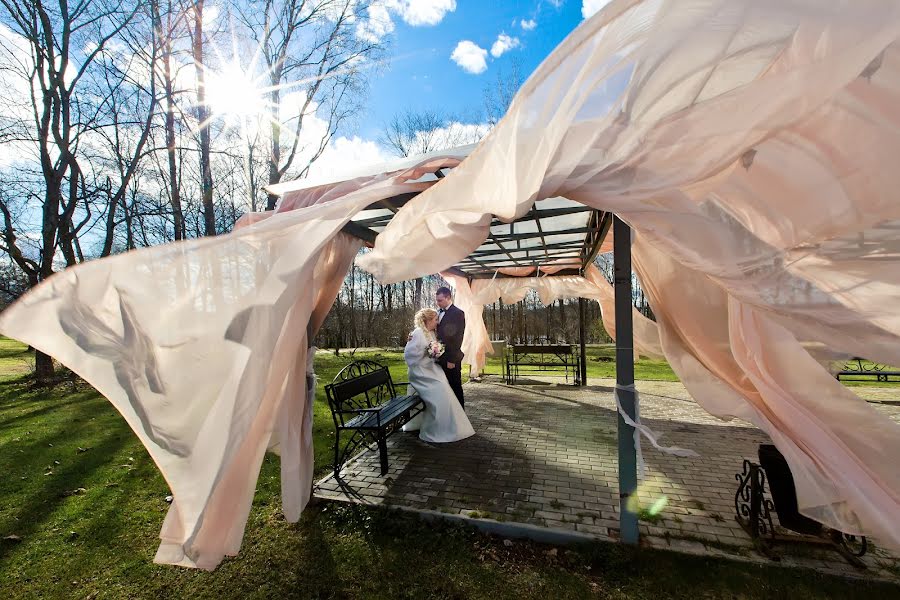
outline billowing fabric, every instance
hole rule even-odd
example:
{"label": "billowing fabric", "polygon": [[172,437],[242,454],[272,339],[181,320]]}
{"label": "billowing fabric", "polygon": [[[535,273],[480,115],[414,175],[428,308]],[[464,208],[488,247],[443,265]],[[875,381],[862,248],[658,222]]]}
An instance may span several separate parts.
{"label": "billowing fabric", "polygon": [[385,284],[438,270],[463,258],[486,238],[492,214],[508,222],[524,215],[538,199],[561,196],[619,215],[636,231],[635,266],[661,324],[662,350],[697,401],[716,415],[745,417],[767,432],[787,458],[798,482],[800,512],[846,532],[874,534],[887,544],[900,548],[900,472],[893,463],[900,450],[900,429],[835,381],[807,349],[833,356],[857,355],[888,364],[900,364],[900,263],[895,250],[900,237],[900,170],[894,165],[900,149],[900,4],[894,0],[823,2],[816,0],[683,0],[679,2],[615,0],[571,34],[526,82],[503,120],[458,168],[399,212],[361,264]]}
{"label": "billowing fabric", "polygon": [[294,200],[306,208],[249,217],[231,234],[148,248],[77,265],[53,276],[0,315],[0,331],[50,354],[84,378],[114,404],[147,449],[175,496],[163,525],[156,562],[211,569],[239,549],[264,453],[269,446],[281,454],[283,511],[288,520],[296,520],[309,498],[313,468],[310,391],[314,382],[309,373],[308,344],[321,325],[360,246],[361,242],[338,232],[348,219],[373,202],[399,194],[420,191],[431,184],[415,182],[424,173],[459,160],[430,159],[406,171],[369,177],[297,193]]}
{"label": "billowing fabric", "polygon": [[[471,284],[464,278],[449,272],[440,273],[454,288],[455,303],[467,314],[466,327],[462,348],[465,355],[462,363],[470,366],[470,377],[480,375],[492,350],[489,334],[483,316],[484,306],[500,300],[508,304],[522,301],[530,289],[536,290],[543,305],[549,305],[561,298],[584,298],[596,300],[600,305],[603,324],[610,336],[615,340],[615,297],[613,289],[595,266],[589,265],[584,276],[530,277],[474,279]],[[662,359],[663,353],[656,324],[632,307],[634,330],[635,355]]]}

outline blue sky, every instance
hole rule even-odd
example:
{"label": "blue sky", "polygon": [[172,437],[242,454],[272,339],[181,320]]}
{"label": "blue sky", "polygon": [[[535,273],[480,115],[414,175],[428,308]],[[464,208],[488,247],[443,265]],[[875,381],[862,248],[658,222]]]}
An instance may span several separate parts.
{"label": "blue sky", "polygon": [[[527,77],[583,19],[582,0],[396,0],[397,9],[387,12],[394,28],[390,34],[393,40],[391,61],[371,82],[368,113],[359,120],[357,134],[364,139],[376,139],[384,123],[394,115],[407,109],[417,110],[425,108],[452,113],[471,120],[481,118],[483,106],[483,89],[494,81],[499,70],[509,71],[514,60],[519,61],[523,79]],[[490,50],[500,51],[504,41],[511,47],[496,58]],[[493,48],[501,34],[508,36],[497,48]],[[587,0],[588,8],[606,3]],[[459,45],[460,50],[451,58]]]}

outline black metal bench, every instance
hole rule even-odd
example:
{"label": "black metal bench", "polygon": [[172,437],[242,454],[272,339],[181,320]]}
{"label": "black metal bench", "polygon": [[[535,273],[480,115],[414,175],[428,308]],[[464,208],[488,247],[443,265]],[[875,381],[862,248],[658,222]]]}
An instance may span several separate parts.
{"label": "black metal bench", "polygon": [[534,373],[563,372],[568,383],[570,370],[575,385],[580,385],[579,355],[576,346],[568,344],[540,344],[538,345],[511,345],[506,348],[505,359],[505,374],[507,384],[512,385],[523,375]]}
{"label": "black metal bench", "polygon": [[[759,464],[744,459],[742,473],[735,474],[739,484],[735,499],[736,519],[765,555],[774,560],[780,559],[771,546],[775,543],[817,543],[829,545],[837,551],[854,566],[865,570],[866,566],[859,558],[866,553],[868,544],[865,536],[855,536],[827,528],[822,524],[799,513],[795,484],[787,461],[773,444],[761,444],[758,450]],[[779,525],[785,529],[801,535],[787,535],[776,532],[771,513],[776,512]],[[766,483],[772,499],[767,498]]]}
{"label": "black metal bench", "polygon": [[840,381],[843,376],[845,381],[859,381],[858,377],[876,377],[877,381],[888,383],[900,383],[900,371],[892,370],[887,365],[871,362],[859,357],[854,357],[845,364],[841,370],[836,373],[836,378]]}
{"label": "black metal bench", "polygon": [[[325,386],[326,397],[335,423],[334,472],[336,478],[343,464],[362,446],[369,447],[374,443],[378,447],[382,477],[388,471],[388,460],[386,443],[387,437],[423,410],[425,406],[417,393],[398,394],[395,387],[408,386],[406,382],[393,382],[388,367],[372,361],[360,360],[352,363],[343,368],[331,383]],[[353,432],[342,448],[340,439],[342,431]]]}

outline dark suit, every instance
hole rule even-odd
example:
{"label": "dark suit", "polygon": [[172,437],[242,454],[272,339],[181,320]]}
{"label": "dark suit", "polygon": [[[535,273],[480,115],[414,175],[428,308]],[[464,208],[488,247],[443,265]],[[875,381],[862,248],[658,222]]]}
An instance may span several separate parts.
{"label": "dark suit", "polygon": [[[448,308],[439,322],[437,330],[437,337],[445,346],[445,353],[438,361],[445,373],[449,383],[460,403],[464,408],[464,398],[461,377],[462,367],[461,363],[465,354],[461,350],[465,326],[465,313],[454,304]],[[456,364],[452,370],[447,367],[447,362]]]}

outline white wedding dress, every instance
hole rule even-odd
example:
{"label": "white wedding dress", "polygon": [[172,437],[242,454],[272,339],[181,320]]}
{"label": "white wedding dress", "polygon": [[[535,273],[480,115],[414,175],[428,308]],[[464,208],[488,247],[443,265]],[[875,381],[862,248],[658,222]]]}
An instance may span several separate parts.
{"label": "white wedding dress", "polygon": [[417,327],[404,350],[404,357],[408,366],[408,377],[411,385],[421,397],[426,408],[403,427],[403,431],[419,431],[419,437],[424,441],[441,443],[458,441],[474,435],[474,429],[449,384],[442,368],[426,355],[426,349],[433,336]]}

